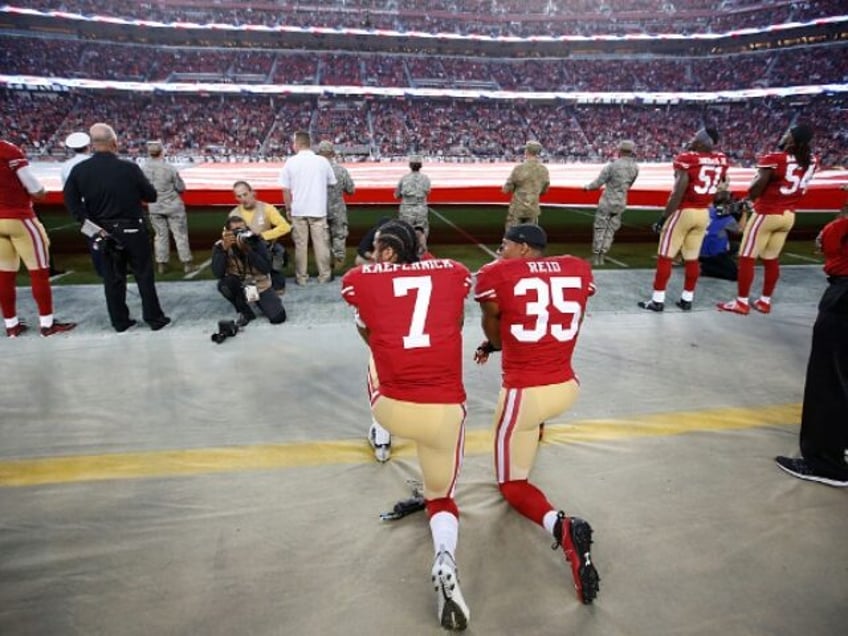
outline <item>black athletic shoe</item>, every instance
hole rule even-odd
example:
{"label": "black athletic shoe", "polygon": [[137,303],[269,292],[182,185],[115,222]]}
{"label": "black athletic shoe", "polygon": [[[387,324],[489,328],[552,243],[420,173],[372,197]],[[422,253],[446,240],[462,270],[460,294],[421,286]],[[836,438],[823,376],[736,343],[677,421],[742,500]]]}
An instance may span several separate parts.
{"label": "black athletic shoe", "polygon": [[638,301],[638,307],[648,310],[656,312],[664,312],[664,303],[659,303],[652,300],[647,301]]}
{"label": "black athletic shoe", "polygon": [[168,316],[163,316],[162,318],[152,321],[148,323],[152,331],[156,331],[160,330],[169,324],[170,324],[171,320]]}
{"label": "black athletic shoe", "polygon": [[683,311],[691,311],[692,307],[692,301],[688,301],[681,299],[674,304],[678,307]]}
{"label": "black athletic shoe", "polygon": [[599,576],[591,559],[592,529],[589,523],[580,518],[567,516],[560,510],[553,530],[555,542],[552,546],[553,549],[561,548],[571,567],[574,584],[578,599],[584,604],[591,604],[596,597],[599,590]]}
{"label": "black athletic shoe", "polygon": [[775,460],[779,468],[792,475],[800,479],[817,482],[836,487],[848,487],[848,475],[838,478],[826,476],[815,472],[803,458],[793,458],[782,456],[777,456]]}

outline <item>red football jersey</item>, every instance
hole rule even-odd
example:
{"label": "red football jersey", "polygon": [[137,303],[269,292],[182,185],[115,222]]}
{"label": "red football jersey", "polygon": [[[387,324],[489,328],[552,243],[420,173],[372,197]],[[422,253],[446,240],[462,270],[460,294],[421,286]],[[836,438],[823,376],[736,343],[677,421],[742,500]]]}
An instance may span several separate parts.
{"label": "red football jersey", "polygon": [[575,377],[571,361],[588,298],[595,290],[590,264],[581,259],[566,255],[534,259],[512,259],[496,261],[486,265],[478,272],[474,298],[479,302],[495,301],[500,309],[500,326],[502,345],[503,386],[509,388],[523,388],[565,382]]}
{"label": "red football jersey", "polygon": [[755,211],[760,214],[781,214],[788,209],[794,211],[806,191],[818,164],[816,157],[811,157],[810,165],[805,169],[799,166],[794,156],[790,153],[781,151],[764,155],[758,158],[757,168],[764,168],[773,170],[771,179],[762,193],[757,199],[754,204]]}
{"label": "red football jersey", "polygon": [[18,170],[30,164],[29,163],[22,150],[13,144],[4,140],[0,140],[0,218],[12,218],[19,219],[34,218],[34,211],[30,196],[16,174]]}
{"label": "red football jersey", "polygon": [[728,161],[724,153],[715,151],[711,152],[686,151],[677,155],[673,161],[673,169],[687,172],[690,180],[680,205],[680,209],[689,208],[707,208],[712,204],[719,185],[726,177],[728,166]]}
{"label": "red football jersey", "polygon": [[466,396],[462,381],[462,338],[461,331],[465,300],[471,287],[470,273],[464,265],[450,259],[433,259],[410,264],[377,263],[363,265],[347,272],[342,279],[342,297],[357,309],[358,319],[369,331],[369,344],[373,355],[380,386],[380,393],[394,399],[422,403],[458,404],[465,402]]}
{"label": "red football jersey", "polygon": [[822,250],[825,260],[824,271],[830,276],[848,276],[848,217],[840,217],[825,226],[821,233],[822,244]]}

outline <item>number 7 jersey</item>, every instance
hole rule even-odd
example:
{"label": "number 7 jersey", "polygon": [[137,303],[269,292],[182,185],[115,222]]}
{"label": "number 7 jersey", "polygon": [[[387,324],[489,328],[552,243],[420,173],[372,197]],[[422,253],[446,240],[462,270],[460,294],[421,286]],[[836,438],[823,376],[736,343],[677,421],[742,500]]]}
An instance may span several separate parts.
{"label": "number 7 jersey", "polygon": [[422,403],[453,404],[463,403],[466,397],[462,381],[462,326],[465,299],[471,287],[471,275],[465,266],[450,259],[434,259],[408,264],[381,263],[361,266],[348,271],[342,279],[342,298],[357,309],[357,323],[369,330],[369,343],[378,376],[380,393],[394,399]]}
{"label": "number 7 jersey", "polygon": [[481,303],[494,301],[500,309],[500,332],[502,343],[503,386],[509,388],[524,388],[565,382],[575,377],[571,360],[588,299],[596,291],[590,265],[585,260],[565,255],[532,259],[512,259],[497,261],[484,266],[478,273],[474,299]]}

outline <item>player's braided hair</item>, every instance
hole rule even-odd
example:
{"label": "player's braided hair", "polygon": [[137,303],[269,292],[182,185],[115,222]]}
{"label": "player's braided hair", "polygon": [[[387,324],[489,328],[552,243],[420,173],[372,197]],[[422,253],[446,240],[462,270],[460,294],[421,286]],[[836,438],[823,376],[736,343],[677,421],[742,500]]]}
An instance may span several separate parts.
{"label": "player's braided hair", "polygon": [[810,144],[813,134],[812,128],[806,124],[794,125],[790,130],[793,140],[792,152],[799,166],[805,169],[810,165],[812,154]]}
{"label": "player's braided hair", "polygon": [[410,223],[399,219],[390,221],[380,227],[377,243],[383,246],[392,248],[397,256],[398,262],[403,263],[412,263],[418,261],[418,243],[414,228]]}

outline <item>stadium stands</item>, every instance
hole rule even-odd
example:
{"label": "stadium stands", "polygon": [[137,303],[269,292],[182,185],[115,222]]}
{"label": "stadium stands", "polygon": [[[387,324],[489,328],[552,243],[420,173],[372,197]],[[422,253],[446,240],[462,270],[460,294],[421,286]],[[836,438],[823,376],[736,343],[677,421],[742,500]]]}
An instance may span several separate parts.
{"label": "stadium stands", "polygon": [[[599,53],[535,59],[418,53],[412,49],[397,53],[335,50],[320,39],[308,51],[266,47],[245,36],[223,47],[219,41],[164,42],[148,30],[120,42],[99,40],[59,28],[67,17],[56,13],[53,32],[5,31],[0,60],[0,75],[179,84],[181,91],[97,91],[51,87],[57,92],[37,92],[13,83],[0,93],[7,134],[36,158],[64,158],[63,136],[100,118],[116,123],[128,155],[140,153],[147,138],[166,138],[171,156],[220,161],[278,159],[289,154],[287,135],[295,128],[308,128],[316,138],[329,138],[351,159],[401,158],[413,150],[429,156],[462,161],[514,160],[527,136],[543,139],[548,157],[559,161],[605,160],[623,135],[636,139],[641,160],[667,161],[682,144],[681,134],[704,121],[715,121],[724,132],[723,146],[738,163],[748,164],[797,116],[828,123],[827,133],[818,135],[817,146],[826,165],[846,165],[847,99],[839,95],[772,97],[712,104],[676,102],[655,105],[639,99],[613,104],[603,94],[626,92],[695,92],[845,83],[848,76],[848,44],[823,39],[814,43],[758,46],[744,53],[712,54],[708,45],[692,55],[658,55],[637,50],[626,55]],[[491,32],[533,35],[535,27],[573,26],[599,33],[629,32],[631,21],[647,30],[706,31],[839,15],[844,9],[840,2],[764,2],[753,0],[613,0],[558,3],[541,0],[438,0],[425,3],[330,0],[315,11],[314,2],[278,1],[239,3],[230,1],[166,0],[141,4],[86,0],[35,0],[28,8],[154,20],[232,25],[281,23],[340,28],[366,19],[392,29],[448,30],[465,33]],[[601,94],[597,101],[459,99],[437,93],[456,90],[570,93],[574,90]],[[272,95],[206,92],[204,83],[257,85],[276,89]],[[336,91],[320,94],[277,89],[282,85],[313,87],[357,87],[359,94],[343,97]],[[412,93],[392,97],[369,95],[366,87],[434,90],[425,100]]]}

